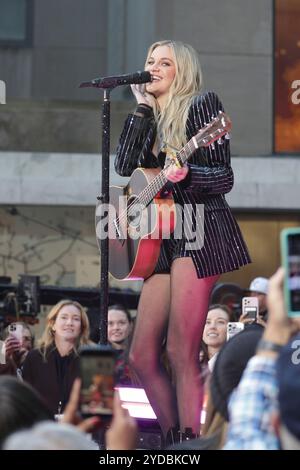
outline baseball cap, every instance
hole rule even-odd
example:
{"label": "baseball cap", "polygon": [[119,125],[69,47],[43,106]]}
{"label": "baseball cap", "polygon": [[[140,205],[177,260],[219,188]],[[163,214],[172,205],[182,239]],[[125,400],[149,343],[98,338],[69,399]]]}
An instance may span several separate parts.
{"label": "baseball cap", "polygon": [[287,345],[283,347],[280,353],[276,364],[276,368],[279,390],[278,399],[281,421],[294,437],[300,439],[300,333],[293,337]]}
{"label": "baseball cap", "polygon": [[249,287],[248,291],[252,292],[256,292],[260,293],[267,294],[269,281],[267,278],[262,277],[258,277],[254,279],[253,279]]}

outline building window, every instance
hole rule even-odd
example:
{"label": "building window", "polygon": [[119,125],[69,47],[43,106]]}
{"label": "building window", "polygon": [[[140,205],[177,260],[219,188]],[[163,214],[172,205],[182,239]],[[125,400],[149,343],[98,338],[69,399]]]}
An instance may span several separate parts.
{"label": "building window", "polygon": [[300,27],[300,4],[299,0],[275,0],[275,39],[274,43],[275,53],[275,137],[274,148],[277,153],[300,153]]}
{"label": "building window", "polygon": [[33,14],[33,0],[0,0],[0,47],[7,46],[25,47],[32,45]]}

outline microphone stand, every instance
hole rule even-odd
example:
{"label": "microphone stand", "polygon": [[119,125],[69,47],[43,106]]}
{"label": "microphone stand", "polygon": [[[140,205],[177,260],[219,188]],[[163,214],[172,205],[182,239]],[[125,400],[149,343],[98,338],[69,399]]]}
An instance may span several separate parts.
{"label": "microphone stand", "polygon": [[[110,95],[111,89],[104,89],[104,98],[102,106],[102,190],[101,194],[97,199],[108,208],[109,200],[109,183],[110,161]],[[107,323],[108,309],[109,287],[108,277],[109,255],[109,249],[108,236],[106,237],[101,237],[100,246],[100,258],[101,262],[100,271],[100,321],[99,325],[100,335],[100,345],[107,345]]]}
{"label": "microphone stand", "polygon": [[[110,93],[114,86],[107,88],[103,88],[104,92],[104,98],[102,106],[102,183],[101,194],[97,198],[100,203],[106,205],[108,208],[109,200],[109,180],[110,158]],[[107,318],[109,294],[108,272],[109,260],[109,249],[108,236],[100,238],[100,260],[101,264],[100,269],[100,318],[99,322],[100,338],[99,344],[103,345],[107,345]],[[79,87],[93,86],[94,87],[100,88],[100,86],[92,83],[82,82]],[[103,219],[108,214],[102,213],[101,218]]]}
{"label": "microphone stand", "polygon": [[[89,87],[100,88],[104,90],[104,99],[102,107],[102,188],[101,195],[97,197],[100,204],[108,208],[109,200],[109,175],[110,153],[110,93],[116,86],[134,83],[145,83],[152,80],[149,72],[144,71],[129,75],[123,76],[105,77],[86,82],[82,82],[79,86],[81,88]],[[100,277],[100,320],[99,324],[100,334],[100,345],[107,345],[107,320],[109,292],[108,279],[109,253],[108,232],[106,237],[101,236],[100,243],[100,258],[101,262]],[[103,221],[108,214],[102,212],[100,217]]]}

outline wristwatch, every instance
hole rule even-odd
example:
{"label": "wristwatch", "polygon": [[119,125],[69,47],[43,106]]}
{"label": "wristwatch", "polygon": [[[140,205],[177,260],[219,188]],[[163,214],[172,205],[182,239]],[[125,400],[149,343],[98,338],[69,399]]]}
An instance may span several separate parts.
{"label": "wristwatch", "polygon": [[271,351],[279,353],[281,351],[282,347],[282,345],[275,343],[271,341],[266,340],[263,338],[261,338],[257,345],[256,352],[263,351]]}

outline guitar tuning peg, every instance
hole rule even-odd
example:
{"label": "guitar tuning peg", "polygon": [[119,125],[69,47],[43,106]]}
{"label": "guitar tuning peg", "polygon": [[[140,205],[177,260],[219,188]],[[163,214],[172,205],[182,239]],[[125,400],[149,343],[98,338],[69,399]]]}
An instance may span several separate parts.
{"label": "guitar tuning peg", "polygon": [[230,134],[228,133],[225,134],[225,139],[228,140],[232,139],[231,138]]}
{"label": "guitar tuning peg", "polygon": [[211,146],[211,150],[215,150],[215,146],[214,143],[210,143],[212,144],[209,146]]}
{"label": "guitar tuning peg", "polygon": [[223,141],[221,137],[220,137],[217,141],[219,145],[223,145]]}

